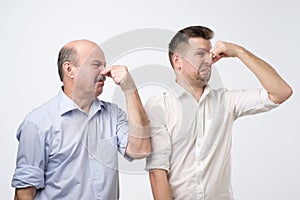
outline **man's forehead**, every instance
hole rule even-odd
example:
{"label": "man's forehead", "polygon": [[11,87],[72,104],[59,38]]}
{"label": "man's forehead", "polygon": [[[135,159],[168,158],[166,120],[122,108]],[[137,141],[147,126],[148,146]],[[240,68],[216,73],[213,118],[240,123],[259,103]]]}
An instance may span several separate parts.
{"label": "man's forehead", "polygon": [[104,57],[104,53],[100,47],[98,46],[94,46],[92,49],[91,47],[88,51],[87,49],[87,53],[86,51],[87,55],[92,56],[97,56],[95,57],[99,56]]}
{"label": "man's forehead", "polygon": [[192,48],[196,50],[199,49],[199,50],[203,49],[206,50],[210,50],[211,48],[211,44],[210,40],[207,40],[203,38],[199,37],[195,38],[189,38],[188,43],[188,45]]}
{"label": "man's forehead", "polygon": [[93,46],[82,48],[78,51],[80,56],[83,58],[92,58],[105,59],[104,53],[103,52],[101,48],[97,45]]}
{"label": "man's forehead", "polygon": [[100,65],[105,65],[106,63],[105,57],[103,52],[98,46],[93,48],[87,49],[86,48],[84,52],[82,48],[80,52],[78,52],[78,56],[80,61],[80,65],[86,66],[84,65],[87,65],[88,66],[94,63],[96,63]]}

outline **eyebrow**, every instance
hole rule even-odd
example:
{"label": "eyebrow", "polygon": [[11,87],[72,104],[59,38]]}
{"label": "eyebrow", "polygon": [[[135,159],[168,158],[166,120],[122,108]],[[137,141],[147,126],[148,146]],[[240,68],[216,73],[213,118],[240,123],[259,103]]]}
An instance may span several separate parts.
{"label": "eyebrow", "polygon": [[195,49],[198,51],[199,50],[206,51],[210,51],[204,48],[198,47],[200,48]]}

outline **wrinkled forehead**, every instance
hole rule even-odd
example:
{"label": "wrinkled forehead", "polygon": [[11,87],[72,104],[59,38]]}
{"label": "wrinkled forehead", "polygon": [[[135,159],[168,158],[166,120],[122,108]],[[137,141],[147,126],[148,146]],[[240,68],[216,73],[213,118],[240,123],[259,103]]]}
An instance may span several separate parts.
{"label": "wrinkled forehead", "polygon": [[106,62],[104,53],[101,48],[97,45],[93,45],[88,47],[82,48],[78,51],[79,57],[80,62],[83,64],[87,64],[94,61],[95,60],[102,62],[100,63],[104,63]]}
{"label": "wrinkled forehead", "polygon": [[204,51],[209,52],[211,48],[211,41],[200,37],[195,37],[193,38],[189,38],[187,42],[183,42],[177,47],[176,52],[183,56],[188,56],[186,55],[191,54],[201,50],[202,51]]}

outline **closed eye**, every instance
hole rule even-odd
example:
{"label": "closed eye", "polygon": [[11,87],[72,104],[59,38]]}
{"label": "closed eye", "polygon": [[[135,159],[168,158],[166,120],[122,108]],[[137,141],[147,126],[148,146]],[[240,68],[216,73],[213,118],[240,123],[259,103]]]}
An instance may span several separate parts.
{"label": "closed eye", "polygon": [[98,60],[94,60],[92,63],[92,65],[98,68],[98,67],[103,66],[105,67],[105,63],[102,62]]}

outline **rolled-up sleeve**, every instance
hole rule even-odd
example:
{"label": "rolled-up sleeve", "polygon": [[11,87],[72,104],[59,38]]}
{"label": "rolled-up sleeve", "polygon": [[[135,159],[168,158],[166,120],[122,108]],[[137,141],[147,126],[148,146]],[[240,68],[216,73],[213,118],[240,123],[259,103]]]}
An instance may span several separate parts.
{"label": "rolled-up sleeve", "polygon": [[262,89],[254,89],[250,90],[244,90],[228,91],[224,94],[226,94],[227,107],[228,106],[230,110],[232,110],[236,118],[247,115],[251,115],[260,113],[265,112],[277,107],[280,104],[276,104],[271,100],[269,98],[268,93],[266,90]]}
{"label": "rolled-up sleeve", "polygon": [[129,161],[130,161],[134,160],[126,154],[126,150],[128,143],[128,121],[126,112],[125,112],[120,108],[117,106],[113,104],[113,112],[116,114],[113,116],[117,116],[116,123],[116,128],[117,142],[118,150],[125,159]]}
{"label": "rolled-up sleeve", "polygon": [[47,162],[45,159],[45,138],[40,129],[33,123],[28,121],[24,121],[20,126],[17,132],[17,138],[19,142],[15,172],[13,176],[12,182],[12,186],[16,188],[23,188],[27,187],[32,186],[36,187],[37,189],[45,187],[44,173],[45,165]]}
{"label": "rolled-up sleeve", "polygon": [[146,103],[145,108],[150,124],[152,151],[150,155],[146,160],[146,165],[145,170],[150,171],[148,170],[155,169],[163,169],[169,171],[170,166],[171,144],[170,140],[170,136],[166,122],[167,122],[167,115],[166,110],[163,103],[164,102],[163,97],[159,96],[161,97],[156,97],[151,99]]}

